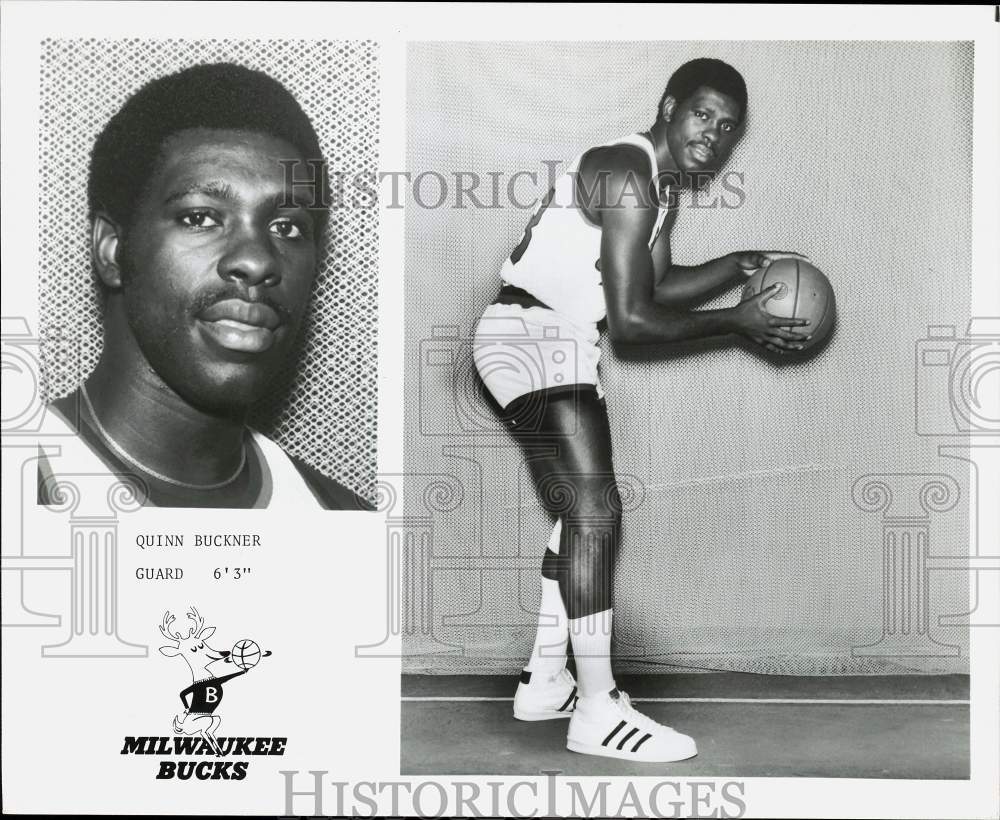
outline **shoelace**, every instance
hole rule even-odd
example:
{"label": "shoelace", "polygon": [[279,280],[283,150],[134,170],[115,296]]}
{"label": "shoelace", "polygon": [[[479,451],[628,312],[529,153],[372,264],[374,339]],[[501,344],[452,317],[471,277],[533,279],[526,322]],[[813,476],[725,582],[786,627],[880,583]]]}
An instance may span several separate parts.
{"label": "shoelace", "polygon": [[624,692],[619,689],[619,696],[618,701],[619,707],[626,719],[639,726],[645,730],[651,733],[664,730],[669,731],[675,731],[669,727],[661,724],[638,711],[631,704],[630,697]]}

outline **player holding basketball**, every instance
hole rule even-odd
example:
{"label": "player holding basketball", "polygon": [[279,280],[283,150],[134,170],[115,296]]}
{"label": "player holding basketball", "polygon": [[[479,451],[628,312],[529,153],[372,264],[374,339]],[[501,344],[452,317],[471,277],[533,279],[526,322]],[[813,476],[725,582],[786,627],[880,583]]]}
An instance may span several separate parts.
{"label": "player holding basketball", "polygon": [[[542,602],[534,648],[516,691],[513,713],[522,721],[570,717],[567,747],[577,752],[651,762],[677,761],[697,754],[694,740],[640,714],[616,686],[610,662],[613,564],[619,538],[621,506],[614,474],[608,417],[598,377],[598,324],[606,319],[609,335],[616,345],[652,344],[737,334],[771,351],[798,350],[806,337],[805,320],[772,317],[764,308],[775,287],[728,309],[692,311],[690,305],[740,281],[782,253],[762,251],[736,252],[691,268],[671,263],[670,233],[678,212],[669,206],[678,187],[699,188],[722,168],[741,133],[748,103],[745,81],[734,68],[718,60],[698,59],[681,66],[670,78],[651,129],[586,151],[575,160],[536,209],[523,238],[502,268],[503,288],[476,328],[475,362],[485,384],[502,409],[504,421],[523,448],[544,505],[556,519],[542,567]],[[566,647],[571,639],[578,681],[566,669]],[[513,368],[501,351],[513,347],[523,366]],[[576,359],[565,361],[566,340],[571,340]]]}

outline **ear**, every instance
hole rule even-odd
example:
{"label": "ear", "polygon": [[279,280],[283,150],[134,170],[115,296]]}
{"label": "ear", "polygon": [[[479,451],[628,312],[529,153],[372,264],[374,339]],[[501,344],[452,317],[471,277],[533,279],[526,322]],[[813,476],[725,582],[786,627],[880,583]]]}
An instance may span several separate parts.
{"label": "ear", "polygon": [[159,647],[160,653],[168,657],[172,657],[181,654],[180,647],[169,645]]}
{"label": "ear", "polygon": [[668,95],[663,98],[661,106],[660,113],[661,118],[668,122],[670,122],[677,105],[677,100],[672,95]]}
{"label": "ear", "polygon": [[93,219],[91,242],[91,252],[94,268],[102,283],[109,288],[120,288],[122,283],[121,271],[118,262],[118,253],[120,241],[122,237],[121,227],[104,212],[95,212]]}
{"label": "ear", "polygon": [[217,629],[214,627],[209,627],[202,630],[198,637],[202,641],[206,640],[212,636]]}

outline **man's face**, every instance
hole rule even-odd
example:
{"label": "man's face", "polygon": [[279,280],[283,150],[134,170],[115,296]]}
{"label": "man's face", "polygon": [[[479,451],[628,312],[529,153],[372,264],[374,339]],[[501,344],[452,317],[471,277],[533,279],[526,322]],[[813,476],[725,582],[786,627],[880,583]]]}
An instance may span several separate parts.
{"label": "man's face", "polygon": [[724,165],[737,141],[740,133],[740,106],[733,98],[706,86],[702,86],[686,99],[676,105],[667,127],[668,147],[675,162],[682,171],[692,174],[710,174],[716,172]]}
{"label": "man's face", "polygon": [[190,129],[168,139],[156,171],[144,191],[120,253],[125,311],[132,334],[153,370],[173,390],[191,404],[206,410],[229,413],[243,409],[260,398],[286,361],[309,300],[318,262],[313,218],[307,208],[312,189],[306,186],[287,187],[281,160],[302,159],[296,149],[276,137],[241,131]]}

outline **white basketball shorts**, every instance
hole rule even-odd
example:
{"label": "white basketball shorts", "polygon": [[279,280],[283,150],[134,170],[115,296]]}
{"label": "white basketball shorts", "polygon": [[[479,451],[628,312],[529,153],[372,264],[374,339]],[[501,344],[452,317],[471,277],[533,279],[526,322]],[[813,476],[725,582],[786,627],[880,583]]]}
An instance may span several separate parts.
{"label": "white basketball shorts", "polygon": [[597,373],[600,350],[598,346],[599,332],[596,326],[584,327],[574,322],[564,315],[545,307],[495,303],[488,307],[479,322],[474,336],[473,353],[475,365],[485,385],[501,408],[507,408],[515,399],[542,390],[572,389],[572,385],[590,385],[596,388],[598,397],[604,396]]}

